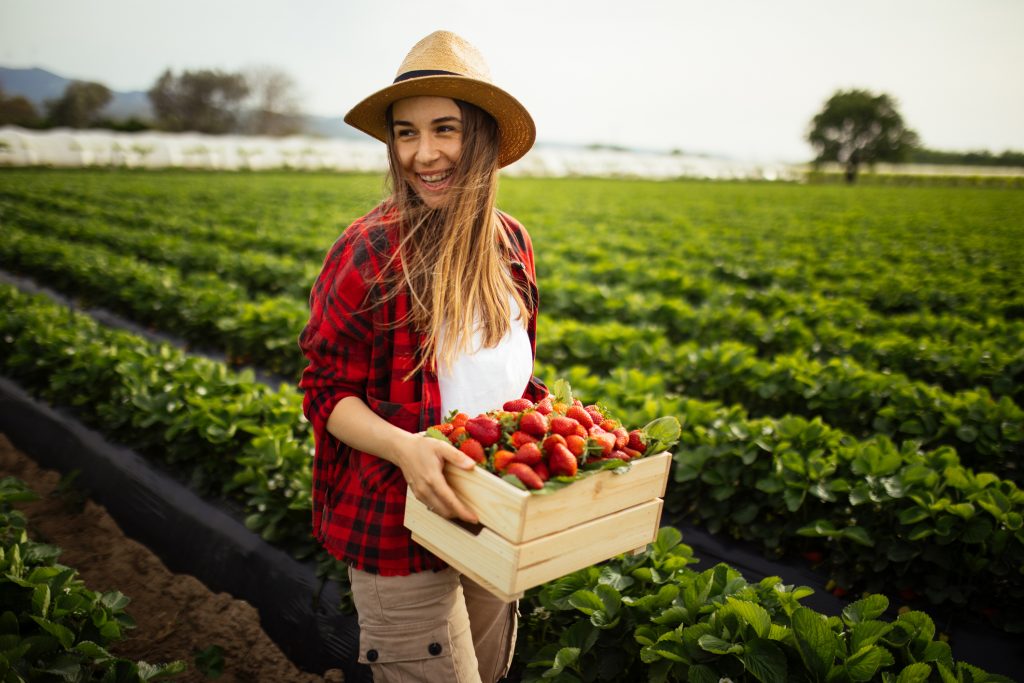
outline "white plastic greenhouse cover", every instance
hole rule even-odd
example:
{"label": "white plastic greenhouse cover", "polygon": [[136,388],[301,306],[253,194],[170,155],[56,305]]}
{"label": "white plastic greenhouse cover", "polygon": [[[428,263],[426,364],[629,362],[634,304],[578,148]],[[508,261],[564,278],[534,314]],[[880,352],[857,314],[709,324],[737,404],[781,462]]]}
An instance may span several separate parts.
{"label": "white plastic greenhouse cover", "polygon": [[[379,142],[292,136],[282,138],[154,132],[125,133],[103,130],[54,129],[40,132],[6,125],[0,129],[0,165],[20,166],[166,168],[171,167],[225,170],[295,169],[376,172],[385,170],[387,165],[385,147]],[[725,179],[750,178],[772,180],[796,179],[802,174],[798,167],[785,164],[757,164],[692,156],[605,150],[549,147],[538,145],[522,159],[502,171],[514,176],[590,176],[656,178],[695,177]]]}

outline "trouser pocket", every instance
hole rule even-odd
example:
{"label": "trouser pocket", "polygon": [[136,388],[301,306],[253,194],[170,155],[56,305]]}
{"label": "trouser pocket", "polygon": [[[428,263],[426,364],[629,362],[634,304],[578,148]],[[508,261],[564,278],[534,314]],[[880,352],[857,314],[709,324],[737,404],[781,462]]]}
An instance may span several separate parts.
{"label": "trouser pocket", "polygon": [[372,669],[375,683],[409,683],[423,681],[448,681],[462,683],[474,680],[459,673],[453,658],[453,645],[447,621],[441,622],[422,622],[399,625],[367,625],[361,627],[359,662],[369,665]]}

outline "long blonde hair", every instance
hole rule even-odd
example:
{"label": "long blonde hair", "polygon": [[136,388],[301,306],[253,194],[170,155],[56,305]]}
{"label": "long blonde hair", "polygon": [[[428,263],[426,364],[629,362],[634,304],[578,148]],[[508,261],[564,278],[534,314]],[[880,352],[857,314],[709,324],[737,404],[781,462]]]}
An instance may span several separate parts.
{"label": "long blonde hair", "polygon": [[475,105],[455,100],[461,111],[463,126],[460,156],[455,165],[454,177],[443,206],[432,209],[425,204],[405,177],[396,153],[391,108],[387,115],[390,195],[399,212],[398,268],[393,260],[382,276],[390,282],[383,300],[394,297],[402,287],[409,293],[410,305],[407,316],[393,326],[409,324],[424,337],[415,372],[424,367],[435,368],[435,357],[443,365],[450,365],[460,352],[468,351],[476,324],[482,325],[482,345],[493,348],[509,331],[511,324],[510,294],[520,307],[519,320],[525,328],[533,306],[511,277],[509,254],[513,243],[496,209],[498,174],[498,127],[493,117]]}

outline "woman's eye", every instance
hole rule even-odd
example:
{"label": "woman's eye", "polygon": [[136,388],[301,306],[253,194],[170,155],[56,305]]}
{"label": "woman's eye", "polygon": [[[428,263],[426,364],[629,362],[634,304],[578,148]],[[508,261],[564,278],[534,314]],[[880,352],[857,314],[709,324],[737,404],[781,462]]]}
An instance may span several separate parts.
{"label": "woman's eye", "polygon": [[416,133],[411,129],[400,129],[396,131],[396,137],[410,137]]}

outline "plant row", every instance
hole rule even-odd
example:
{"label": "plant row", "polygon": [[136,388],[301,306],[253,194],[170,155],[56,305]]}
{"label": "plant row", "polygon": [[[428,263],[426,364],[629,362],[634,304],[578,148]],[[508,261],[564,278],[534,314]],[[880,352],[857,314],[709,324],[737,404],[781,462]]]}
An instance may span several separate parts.
{"label": "plant row", "polygon": [[[756,311],[734,306],[702,306],[697,309],[679,300],[664,306],[671,319],[658,316],[675,339],[685,338],[707,344],[730,338],[756,345],[759,355],[771,355],[799,348],[813,349],[816,358],[849,356],[864,364],[906,374],[955,390],[984,385],[999,394],[1009,393],[1014,398],[1024,397],[1024,339],[1014,354],[989,341],[952,344],[922,340],[895,334],[869,336],[822,322],[812,330],[789,314],[767,319]],[[133,256],[149,262],[172,265],[185,276],[194,271],[206,271],[246,289],[251,296],[254,292],[273,294],[282,292],[304,302],[319,265],[257,251],[245,251],[214,244],[197,251],[192,240],[140,230],[131,233],[83,219],[71,220],[38,216],[26,218],[26,211],[16,211],[11,227],[24,233],[42,231],[55,237],[50,245],[53,250],[66,249],[58,238],[103,245],[116,253]],[[596,359],[584,362],[596,367]]]}
{"label": "plant row", "polygon": [[[1024,412],[1008,398],[993,399],[985,389],[948,394],[934,385],[864,368],[849,359],[835,359],[823,363],[800,352],[759,359],[756,348],[735,342],[723,342],[705,348],[693,343],[673,347],[653,328],[636,328],[614,323],[591,324],[545,318],[539,348],[544,359],[561,367],[580,363],[601,374],[618,365],[637,367],[663,376],[670,392],[743,405],[752,412],[760,415],[793,413],[820,417],[860,438],[877,432],[896,438],[954,445],[966,462],[977,468],[1015,477],[1021,476],[1018,461],[1024,440]],[[609,360],[609,348],[615,348],[618,364]]]}
{"label": "plant row", "polygon": [[898,446],[881,434],[861,441],[818,420],[789,416],[779,419],[750,417],[738,405],[728,408],[671,394],[662,378],[622,368],[597,376],[578,366],[560,372],[580,395],[600,395],[618,419],[640,424],[658,415],[675,415],[684,426],[665,500],[668,511],[712,531],[759,544],[768,555],[795,558],[806,552],[845,590],[868,590],[939,605],[968,606],[1012,630],[1023,631],[1024,567],[1024,492],[1012,481],[966,467],[949,446],[926,450],[913,440]]}
{"label": "plant row", "polygon": [[152,665],[143,661],[133,661],[113,655],[109,648],[123,638],[125,631],[136,626],[125,610],[129,599],[116,590],[102,593],[89,589],[79,577],[76,570],[58,563],[60,548],[30,540],[25,516],[13,504],[35,500],[39,497],[15,477],[0,478],[0,666],[0,682],[20,682],[95,681],[99,683],[134,683],[169,679],[187,670],[183,661]]}
{"label": "plant row", "polygon": [[308,305],[291,297],[269,297],[251,300],[240,286],[229,283],[212,274],[194,274],[184,277],[176,268],[142,263],[132,257],[117,254],[98,246],[73,245],[11,228],[0,245],[0,264],[14,272],[31,275],[38,281],[66,294],[125,315],[136,322],[177,335],[196,345],[224,349],[232,365],[252,364],[288,377],[296,377],[305,365],[296,345],[297,335],[308,318]]}
{"label": "plant row", "polygon": [[302,262],[291,256],[280,256],[267,252],[208,242],[198,249],[194,239],[161,231],[139,229],[128,232],[119,226],[112,226],[100,220],[44,214],[20,207],[6,211],[4,217],[10,227],[29,233],[48,236],[77,244],[100,245],[114,252],[150,262],[174,266],[183,274],[208,272],[245,288],[251,294],[284,294],[305,300],[319,269],[319,263],[311,261]]}
{"label": "plant row", "polygon": [[738,682],[783,683],[835,682],[936,683],[976,683],[1012,680],[955,660],[928,614],[905,610],[892,620],[884,617],[890,602],[882,595],[871,595],[848,605],[840,615],[828,617],[800,604],[813,590],[785,584],[779,577],[769,577],[753,585],[724,563],[699,572],[690,567],[695,561],[677,529],[663,526],[655,542],[640,556],[624,555],[548,583],[528,592],[520,608],[523,612],[514,665],[523,682],[579,683],[599,680],[704,683]]}
{"label": "plant row", "polygon": [[233,373],[224,364],[184,353],[167,344],[154,344],[128,333],[99,325],[90,317],[59,306],[46,297],[26,295],[8,286],[0,286],[0,301],[6,314],[0,322],[0,366],[4,374],[44,401],[72,407],[83,422],[102,431],[108,438],[171,466],[199,492],[233,501],[246,511],[246,525],[271,542],[283,545],[299,557],[307,557],[316,549],[309,532],[312,440],[308,423],[301,419],[301,396],[292,388],[283,385],[276,391],[255,380],[251,372]]}
{"label": "plant row", "polygon": [[[625,423],[644,424],[661,415],[676,415],[683,424],[683,449],[677,453],[675,480],[665,498],[669,509],[697,518],[710,529],[757,540],[777,553],[803,550],[810,541],[795,532],[821,520],[840,530],[827,540],[814,541],[848,551],[867,539],[886,552],[908,509],[927,508],[929,518],[913,522],[933,526],[942,538],[944,568],[929,551],[891,558],[888,565],[826,567],[849,588],[910,576],[933,582],[962,577],[966,567],[975,581],[961,595],[979,600],[1019,601],[1021,573],[999,574],[999,566],[1021,564],[1020,517],[1024,504],[1015,486],[992,475],[969,475],[948,449],[922,457],[947,458],[942,476],[911,481],[882,499],[874,489],[862,492],[861,477],[836,469],[811,476],[802,460],[851,458],[888,445],[882,437],[861,443],[823,425],[790,418],[780,421],[748,419],[740,410],[669,396],[662,381],[634,372],[614,371],[605,382],[574,370],[567,377],[579,396],[599,397]],[[80,417],[112,438],[179,469],[200,489],[235,501],[247,511],[247,524],[270,541],[288,545],[302,557],[314,551],[309,525],[311,440],[298,393],[284,386],[276,392],[219,364],[97,325],[90,317],[68,311],[44,298],[24,295],[9,287],[0,287],[0,302],[9,313],[0,325],[0,365],[4,373],[44,400],[74,407]],[[687,478],[696,457],[710,449],[737,471],[736,477],[709,489],[704,476]],[[995,538],[1016,524],[1019,529],[1001,543],[975,541],[980,527],[967,532],[959,522],[966,502]],[[912,548],[925,548],[931,537],[916,529],[912,538],[895,537]],[[898,471],[921,455],[887,446],[900,455]],[[994,516],[988,498],[1008,505],[1002,517]],[[852,526],[849,506],[865,505],[864,512]],[[957,600],[936,590],[924,598]],[[802,434],[799,446],[785,446],[796,438],[794,428]],[[555,370],[541,367],[542,375],[555,376]],[[980,481],[976,500],[967,498]],[[710,498],[721,505],[714,508],[703,502]]]}
{"label": "plant row", "polygon": [[[863,437],[875,431],[898,438],[912,438],[956,445],[967,462],[988,472],[1019,473],[1014,455],[1024,437],[1024,414],[1010,399],[993,400],[984,390],[949,394],[927,384],[862,368],[848,360],[834,360],[822,363],[798,353],[761,361],[752,347],[730,343],[703,349],[691,344],[673,348],[658,344],[650,332],[634,332],[620,326],[616,347],[635,363],[670,376],[670,388],[699,397],[741,403],[756,413],[820,415],[830,423]],[[74,250],[62,242],[13,230],[0,249],[0,261],[19,272],[27,271],[58,288],[114,310],[124,311],[134,320],[167,329],[199,343],[215,340],[232,358],[296,377],[304,364],[293,343],[307,318],[306,306],[287,297],[250,302],[238,288],[233,290],[211,276],[181,277],[175,269],[146,265],[100,248],[81,246]],[[540,353],[549,343],[555,357],[566,350],[565,364],[580,362],[600,369],[608,351],[607,325],[589,326],[547,319]],[[627,345],[620,341],[631,334],[635,341]]]}

